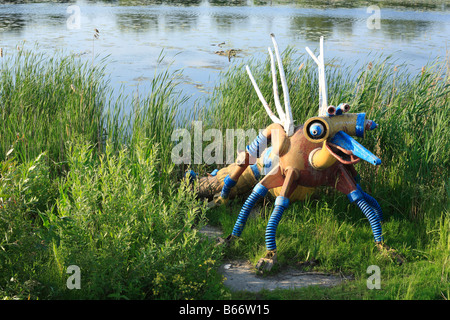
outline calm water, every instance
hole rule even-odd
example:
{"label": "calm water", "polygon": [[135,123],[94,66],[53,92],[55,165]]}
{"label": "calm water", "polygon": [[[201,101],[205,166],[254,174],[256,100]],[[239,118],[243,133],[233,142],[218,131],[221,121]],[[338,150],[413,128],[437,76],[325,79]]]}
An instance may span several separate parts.
{"label": "calm water", "polygon": [[[147,6],[135,1],[74,1],[62,3],[0,3],[0,45],[6,54],[12,53],[25,40],[25,46],[34,47],[33,42],[38,41],[42,50],[62,49],[90,60],[93,52],[102,56],[110,55],[108,67],[112,85],[118,88],[123,85],[128,93],[139,87],[139,92],[144,92],[155,71],[158,56],[163,48],[166,57],[165,62],[173,62],[172,69],[183,69],[183,91],[192,97],[187,107],[193,104],[196,99],[206,97],[216,82],[220,71],[251,57],[262,59],[267,56],[267,47],[271,45],[269,33],[274,33],[282,50],[289,45],[304,53],[305,45],[317,50],[320,35],[325,37],[325,59],[340,58],[348,64],[361,63],[373,55],[390,54],[401,63],[406,63],[412,71],[417,71],[425,64],[438,56],[445,57],[450,43],[450,5],[449,1],[428,6],[404,7],[382,5],[380,12],[380,29],[369,28],[366,23],[375,12],[367,12],[368,4],[361,3],[350,8],[337,6],[333,7],[315,6],[313,1],[302,2],[284,1],[282,5],[271,1],[222,1],[218,0],[186,1],[147,1]],[[240,48],[238,55],[229,62],[227,57],[215,52]],[[99,30],[99,38],[93,42],[95,28]]]}

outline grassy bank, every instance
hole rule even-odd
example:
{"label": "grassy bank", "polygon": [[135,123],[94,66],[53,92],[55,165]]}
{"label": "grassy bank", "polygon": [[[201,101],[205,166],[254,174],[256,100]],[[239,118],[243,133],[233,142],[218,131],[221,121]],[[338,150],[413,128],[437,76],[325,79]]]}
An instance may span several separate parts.
{"label": "grassy bank", "polygon": [[[229,248],[216,248],[213,243],[204,240],[197,230],[207,223],[219,225],[227,235],[231,230],[244,199],[237,199],[228,206],[209,211],[181,179],[184,168],[173,164],[170,158],[173,145],[171,138],[178,106],[186,99],[176,88],[180,78],[175,74],[161,69],[152,81],[152,94],[127,101],[122,95],[115,102],[103,67],[107,61],[98,61],[92,66],[74,58],[58,55],[47,57],[25,51],[10,59],[3,60],[0,76],[1,157],[0,178],[0,297],[10,299],[187,299],[255,298],[250,293],[229,294],[216,270],[222,259],[242,257],[255,262],[264,254],[264,230],[273,205],[271,198],[262,204],[259,218],[249,220],[241,240]],[[450,207],[450,159],[450,114],[448,70],[444,61],[431,65],[417,75],[407,73],[405,67],[380,58],[357,71],[345,66],[327,68],[330,104],[347,101],[355,112],[365,112],[380,125],[361,142],[384,161],[378,169],[364,163],[358,165],[363,187],[377,198],[383,208],[386,221],[383,227],[388,244],[406,256],[408,262],[400,267],[377,252],[373,244],[369,225],[357,208],[350,205],[345,196],[326,190],[304,203],[295,203],[286,211],[277,233],[281,261],[275,272],[289,266],[301,266],[307,269],[344,274],[355,280],[334,289],[311,288],[293,291],[263,292],[257,298],[362,299],[449,299]],[[193,115],[203,121],[204,129],[262,129],[269,121],[241,65],[234,65],[223,76],[223,80],[206,103],[210,107]],[[316,68],[304,58],[288,50],[285,59],[294,117],[298,124],[316,114],[318,105]],[[253,74],[266,97],[272,97],[268,61],[250,61]],[[368,290],[366,269],[370,264],[381,267],[382,290]],[[77,265],[81,271],[81,290],[67,289],[67,267]],[[121,116],[128,102],[132,105],[130,116]],[[212,168],[201,165],[193,169],[203,172]]]}
{"label": "grassy bank", "polygon": [[[179,179],[179,171],[170,160],[171,142],[170,137],[178,105],[185,99],[176,91],[178,76],[161,69],[152,81],[152,94],[130,100],[122,96],[116,101],[108,100],[112,92],[103,73],[104,61],[96,62],[94,69],[80,60],[59,55],[49,58],[25,50],[12,59],[3,61],[0,82],[2,128],[0,133],[2,154],[0,192],[1,196],[0,227],[0,296],[9,299],[120,299],[152,299],[219,298],[224,296],[220,278],[215,271],[220,255],[215,247],[200,238],[197,231],[206,221],[204,207]],[[80,267],[81,290],[68,290],[66,282],[70,275],[66,273],[71,264]],[[129,107],[133,110],[125,117],[123,107]]]}

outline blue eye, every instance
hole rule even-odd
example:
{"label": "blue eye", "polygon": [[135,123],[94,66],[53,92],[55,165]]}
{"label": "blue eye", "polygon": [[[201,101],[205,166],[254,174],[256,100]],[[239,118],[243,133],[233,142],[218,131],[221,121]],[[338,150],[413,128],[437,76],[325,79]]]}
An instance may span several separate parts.
{"label": "blue eye", "polygon": [[309,130],[312,137],[319,137],[323,134],[324,130],[324,128],[322,124],[318,123],[315,123],[310,126]]}

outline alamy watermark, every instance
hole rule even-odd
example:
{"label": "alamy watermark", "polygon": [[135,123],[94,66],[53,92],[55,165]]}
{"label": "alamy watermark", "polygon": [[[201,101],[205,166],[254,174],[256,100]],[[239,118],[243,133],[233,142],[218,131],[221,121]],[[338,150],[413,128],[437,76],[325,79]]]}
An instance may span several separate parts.
{"label": "alamy watermark", "polygon": [[[171,137],[172,141],[177,143],[172,150],[171,158],[174,164],[225,164],[231,164],[235,162],[236,156],[236,152],[244,151],[246,146],[246,141],[253,141],[256,137],[258,133],[255,129],[225,129],[225,142],[222,131],[214,128],[203,131],[203,125],[202,121],[193,121],[193,132],[183,128],[174,130]],[[205,142],[209,142],[204,149]],[[237,138],[237,143],[235,149],[235,142]]]}
{"label": "alamy watermark", "polygon": [[375,5],[372,5],[367,8],[366,12],[371,14],[367,20],[366,21],[366,25],[368,29],[380,29],[381,27],[381,10],[379,6]]}
{"label": "alamy watermark", "polygon": [[371,265],[367,268],[366,273],[371,275],[367,278],[366,284],[368,289],[372,290],[375,289],[381,289],[381,271],[379,266],[375,265]]}
{"label": "alamy watermark", "polygon": [[71,274],[68,278],[66,282],[66,287],[71,290],[74,289],[81,289],[81,272],[79,266],[75,265],[69,265],[67,269],[66,273]]}
{"label": "alamy watermark", "polygon": [[[263,129],[258,130],[254,129],[226,129],[225,132],[214,128],[203,130],[203,125],[202,121],[193,121],[192,131],[184,128],[176,129],[172,132],[171,139],[175,144],[171,152],[171,159],[173,163],[178,165],[183,164],[218,164],[216,165],[240,163],[245,159],[241,156],[245,150],[247,145],[252,143],[258,135]],[[284,129],[272,129],[270,132],[270,138],[273,148],[271,152],[272,168],[277,164],[279,146],[280,138],[284,133]],[[269,146],[265,143],[260,143],[259,148],[262,157],[264,149]],[[257,159],[251,156],[249,158],[249,164],[254,164]]]}
{"label": "alamy watermark", "polygon": [[79,6],[75,5],[70,5],[72,6],[68,6],[66,11],[69,16],[66,22],[67,29],[71,30],[74,29],[80,29],[81,27],[81,10]]}

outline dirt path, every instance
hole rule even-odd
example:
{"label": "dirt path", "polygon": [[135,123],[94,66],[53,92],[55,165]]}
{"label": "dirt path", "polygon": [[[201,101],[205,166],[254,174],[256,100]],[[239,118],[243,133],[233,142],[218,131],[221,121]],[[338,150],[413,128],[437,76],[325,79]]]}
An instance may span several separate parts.
{"label": "dirt path", "polygon": [[[315,272],[306,272],[293,268],[286,269],[275,275],[263,276],[257,274],[254,267],[249,261],[237,260],[231,260],[225,262],[219,269],[225,278],[224,285],[234,291],[241,291],[258,292],[264,289],[268,290],[281,289],[291,289],[304,287],[314,285],[329,287],[340,284],[344,279],[338,276]],[[207,226],[199,231],[210,239],[215,239],[223,234],[221,230],[211,226]]]}

